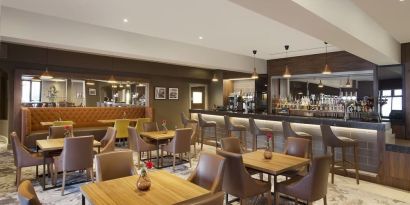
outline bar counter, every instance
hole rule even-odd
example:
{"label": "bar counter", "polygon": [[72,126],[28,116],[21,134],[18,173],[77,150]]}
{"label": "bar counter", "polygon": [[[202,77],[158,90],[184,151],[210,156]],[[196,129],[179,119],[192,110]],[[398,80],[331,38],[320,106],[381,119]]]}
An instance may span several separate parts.
{"label": "bar counter", "polygon": [[[231,117],[233,123],[244,125],[249,130],[248,118],[254,118],[259,127],[265,127],[273,129],[274,133],[274,148],[276,152],[282,152],[284,148],[284,140],[281,121],[291,122],[292,129],[296,131],[302,131],[313,135],[313,156],[319,156],[323,154],[324,150],[320,128],[320,124],[331,125],[334,133],[338,136],[348,137],[359,141],[359,169],[364,173],[369,174],[373,177],[377,177],[380,172],[383,160],[385,148],[385,142],[386,136],[392,136],[391,128],[389,123],[365,122],[350,120],[325,118],[275,115],[265,114],[242,113],[225,111],[200,110],[190,109],[191,118],[196,119],[198,113],[202,113],[205,120],[215,121],[217,124],[217,135],[220,137],[226,137],[223,116],[226,115]],[[266,140],[263,136],[258,136],[258,148],[265,146]],[[252,143],[252,137],[249,131],[247,133],[247,147],[251,149]],[[346,156],[348,160],[353,160],[353,150],[347,149]],[[341,151],[336,148],[336,160],[341,159]],[[213,132],[206,130],[206,136],[211,136]],[[232,132],[234,136],[239,136],[239,133]]]}

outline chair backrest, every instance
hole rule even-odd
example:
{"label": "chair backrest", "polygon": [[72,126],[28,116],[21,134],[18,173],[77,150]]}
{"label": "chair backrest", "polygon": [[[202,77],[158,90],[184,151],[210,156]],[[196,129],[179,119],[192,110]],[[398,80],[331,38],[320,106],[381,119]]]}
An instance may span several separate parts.
{"label": "chair backrest", "polygon": [[176,129],[175,132],[175,136],[170,143],[172,144],[174,153],[181,153],[190,152],[191,140],[191,139],[193,132],[192,128],[182,128],[180,129]]}
{"label": "chair backrest", "polygon": [[206,122],[203,118],[202,114],[198,113],[197,115],[198,119],[198,123],[201,128],[205,123]]}
{"label": "chair backrest", "polygon": [[41,203],[39,200],[32,184],[29,180],[24,180],[26,181],[21,182],[19,186],[18,187],[18,196],[19,204],[22,205],[41,205]]}
{"label": "chair backrest", "polygon": [[152,119],[150,118],[138,118],[136,123],[136,127],[135,127],[137,132],[139,133],[144,131],[144,129],[143,124],[148,122],[152,122]]}
{"label": "chair backrest", "polygon": [[73,121],[54,121],[52,126],[64,126],[69,125],[73,126],[74,122],[73,124]]}
{"label": "chair backrest", "polygon": [[94,136],[90,136],[72,137],[68,138],[64,138],[64,145],[63,150],[61,156],[63,160],[63,171],[69,171],[85,169],[91,168],[93,165],[93,146]]}
{"label": "chair backrest", "polygon": [[188,179],[190,181],[204,188],[209,190],[213,193],[219,192],[222,190],[222,186],[224,173],[224,168],[225,158],[222,157],[215,154],[203,152],[199,155],[199,160],[196,168]]}
{"label": "chair backrest", "polygon": [[242,154],[242,148],[241,150],[240,140],[236,137],[226,137],[221,139],[222,150],[229,152],[240,154]]}
{"label": "chair backrest", "polygon": [[130,121],[131,120],[125,119],[116,119],[115,122],[114,126],[117,132],[116,135],[117,138],[124,138],[128,137],[128,128]]}
{"label": "chair backrest", "polygon": [[336,146],[340,145],[341,142],[333,132],[331,129],[332,128],[328,125],[320,125],[323,140],[323,144],[326,146]]}
{"label": "chair backrest", "polygon": [[116,130],[114,127],[113,127],[109,127],[108,126],[107,131],[104,137],[100,142],[102,146],[102,148],[100,151],[100,153],[104,153],[111,152],[115,150]]}
{"label": "chair backrest", "polygon": [[282,121],[282,126],[285,140],[288,137],[296,136],[296,134],[291,127],[291,126],[290,122]]}
{"label": "chair backrest", "polygon": [[185,128],[188,124],[188,120],[190,120],[185,116],[184,112],[181,112],[180,117],[181,115],[181,121]]}
{"label": "chair backrest", "polygon": [[159,130],[158,126],[156,122],[147,122],[143,123],[143,130],[144,132],[159,131]]}
{"label": "chair backrest", "polygon": [[96,159],[96,182],[109,180],[128,176],[132,176],[135,172],[133,162],[133,154],[132,150],[126,150],[124,151],[117,151],[106,153],[99,154],[95,155]]}
{"label": "chair backrest", "polygon": [[229,130],[231,128],[231,124],[230,117],[226,115],[224,115],[224,122],[225,130]]}
{"label": "chair backrest", "polygon": [[19,137],[17,136],[16,132],[12,132],[10,135],[11,141],[12,141],[12,145],[14,161],[15,166],[18,167],[22,166],[25,160],[30,158],[30,153],[26,150],[24,146],[20,141]]}
{"label": "chair backrest", "polygon": [[181,202],[174,204],[177,205],[223,205],[224,196],[224,192],[219,192],[212,194],[207,194],[194,198]]}
{"label": "chair backrest", "polygon": [[73,126],[71,125],[65,125],[63,126],[50,126],[49,128],[49,132],[48,139],[52,139],[63,138],[65,137],[66,127],[69,129],[70,129],[71,137],[73,136]]}
{"label": "chair backrest", "polygon": [[310,140],[302,138],[296,137],[288,137],[286,140],[284,154],[304,158],[308,158],[309,154],[309,150]]}
{"label": "chair backrest", "polygon": [[146,151],[150,148],[148,148],[149,145],[140,137],[139,133],[137,133],[135,128],[133,127],[129,127],[128,129],[129,135],[128,139],[129,149],[134,150],[132,151],[141,152]]}
{"label": "chair backrest", "polygon": [[253,118],[249,118],[249,127],[250,131],[253,135],[257,135],[260,134],[260,131],[257,125],[256,124],[255,120]]}

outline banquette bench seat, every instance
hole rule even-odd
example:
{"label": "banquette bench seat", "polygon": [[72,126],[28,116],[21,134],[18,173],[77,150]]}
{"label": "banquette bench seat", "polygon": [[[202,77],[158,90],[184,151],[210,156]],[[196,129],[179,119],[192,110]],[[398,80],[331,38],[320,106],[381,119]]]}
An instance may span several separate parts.
{"label": "banquette bench seat", "polygon": [[69,120],[74,122],[74,135],[94,135],[97,140],[101,139],[104,135],[109,124],[98,123],[98,120],[122,119],[125,112],[126,118],[130,119],[147,117],[152,119],[153,115],[153,110],[149,107],[48,107],[30,108],[24,107],[21,109],[22,117],[22,123],[21,127],[22,133],[22,142],[28,147],[35,147],[35,141],[39,139],[46,139],[48,132],[48,126],[41,126],[41,122],[51,122],[59,120]]}

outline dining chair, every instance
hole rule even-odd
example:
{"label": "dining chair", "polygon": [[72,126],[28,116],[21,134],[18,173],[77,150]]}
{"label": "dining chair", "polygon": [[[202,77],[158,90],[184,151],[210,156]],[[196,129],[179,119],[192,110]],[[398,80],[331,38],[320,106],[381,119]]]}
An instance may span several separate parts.
{"label": "dining chair", "polygon": [[93,146],[94,136],[85,136],[68,138],[64,138],[64,146],[61,155],[53,158],[54,160],[54,177],[53,182],[55,185],[57,178],[58,172],[63,172],[61,195],[64,195],[65,181],[67,172],[71,171],[82,170],[87,170],[91,177],[92,182],[93,180]]}
{"label": "dining chair", "polygon": [[31,182],[32,181],[27,180],[23,180],[18,187],[18,194],[17,192],[19,203],[21,205],[41,205],[41,203],[37,195]]}
{"label": "dining chair", "polygon": [[140,133],[144,131],[144,129],[143,124],[145,123],[152,122],[152,119],[150,118],[138,118],[136,122],[136,124],[135,128],[138,134],[139,133]]}
{"label": "dining chair", "polygon": [[127,129],[130,123],[130,120],[126,119],[116,119],[115,121],[114,128],[115,128],[117,132],[116,135],[116,140],[117,138],[120,142],[128,138],[128,129]]}
{"label": "dining chair", "polygon": [[197,197],[181,202],[174,204],[177,205],[223,205],[224,193],[225,192],[219,192],[215,193],[207,194]]}
{"label": "dining chair", "polygon": [[116,129],[113,127],[108,127],[105,135],[101,141],[100,140],[101,146],[100,153],[105,153],[115,151],[115,145],[116,133]]}
{"label": "dining chair", "polygon": [[154,144],[152,144],[145,141],[141,138],[139,134],[134,127],[128,127],[129,136],[128,140],[129,144],[129,149],[130,149],[137,152],[138,154],[138,167],[140,167],[140,162],[142,157],[142,153],[145,152],[149,153],[147,155],[150,160],[151,156],[151,151],[157,150],[159,148]]}
{"label": "dining chair", "polygon": [[222,150],[229,152],[235,153],[238,154],[242,154],[244,152],[241,145],[240,141],[241,140],[235,137],[226,137],[221,139],[221,144]]}
{"label": "dining chair", "polygon": [[[327,204],[326,194],[327,194],[328,177],[330,169],[330,156],[328,155],[315,158],[314,157],[311,168],[306,176],[297,178],[293,178],[279,183],[277,187],[279,193],[294,197],[295,203],[296,205],[299,199],[303,200],[307,202],[307,204],[312,204],[312,202],[323,198],[324,204],[325,205]],[[275,201],[279,202],[279,194],[276,194],[277,198]]]}
{"label": "dining chair", "polygon": [[191,119],[185,116],[184,112],[181,112],[181,121],[184,127],[184,128],[188,128],[186,127],[190,124],[196,124],[197,126],[198,122],[198,121],[194,119]]}
{"label": "dining chair", "polygon": [[225,158],[225,167],[223,179],[223,184],[222,189],[226,194],[226,204],[228,204],[228,199],[227,195],[229,194],[239,198],[241,204],[246,204],[246,201],[254,197],[266,194],[268,204],[272,204],[271,187],[271,182],[265,182],[252,178],[246,169],[243,163],[242,155],[234,153],[221,150],[216,150],[217,154]]}
{"label": "dining chair", "polygon": [[201,147],[201,151],[203,148],[205,133],[205,128],[213,128],[214,130],[214,134],[213,138],[215,138],[215,147],[217,150],[219,141],[218,143],[217,129],[217,125],[215,121],[209,121],[204,119],[202,115],[203,114],[198,114],[198,125],[200,129],[200,133]]}
{"label": "dining chair", "polygon": [[143,130],[144,132],[148,132],[159,131],[159,130],[158,126],[156,122],[146,122],[144,123],[143,124]]}
{"label": "dining chair", "polygon": [[52,124],[52,126],[64,126],[68,125],[73,126],[74,124],[74,122],[72,121],[54,121]]}
{"label": "dining chair", "polygon": [[167,144],[163,144],[161,148],[161,164],[163,161],[163,151],[165,151],[168,153],[172,153],[173,157],[173,170],[175,170],[176,154],[180,154],[179,158],[181,159],[182,157],[182,153],[186,153],[188,156],[188,160],[191,168],[191,157],[190,153],[191,141],[192,132],[193,132],[191,128],[182,128],[180,129],[176,129],[175,132],[175,136],[171,141],[171,142]]}
{"label": "dining chair", "polygon": [[65,137],[66,128],[67,126],[70,130],[71,138],[73,135],[73,126],[71,125],[66,125],[64,126],[50,126],[49,128],[49,132],[48,139],[52,139],[63,138]]}
{"label": "dining chair", "polygon": [[[22,168],[36,166],[36,178],[38,175],[38,167],[39,165],[43,165],[44,161],[44,160],[43,156],[41,152],[32,152],[28,149],[21,143],[19,138],[16,133],[17,132],[11,132],[10,136],[12,143],[13,155],[14,159],[14,163],[16,167],[16,183],[14,183],[18,186],[21,180],[21,178]],[[52,166],[49,166],[53,163],[53,159],[49,157],[46,158],[47,169],[49,174],[51,175],[53,174],[52,170]]]}
{"label": "dining chair", "polygon": [[224,169],[225,158],[215,154],[203,152],[199,155],[199,160],[197,166],[188,178],[187,180],[210,191],[214,194],[222,190],[222,185],[223,181]]}
{"label": "dining chair", "polygon": [[309,158],[312,158],[313,156],[313,151],[312,146],[313,140],[313,136],[305,132],[295,132],[292,128],[290,122],[283,121],[282,124],[283,132],[285,140],[289,137],[294,137],[303,138],[309,140],[310,140],[309,149]]}
{"label": "dining chair", "polygon": [[[249,128],[251,133],[253,137],[253,143],[252,150],[255,151],[258,149],[257,142],[258,136],[265,136],[267,139],[268,140],[267,135],[270,134],[272,135],[271,142],[271,151],[274,151],[274,138],[273,129],[268,128],[264,127],[259,127],[257,126],[255,121],[253,118],[249,118]],[[266,142],[268,143],[270,142]]]}
{"label": "dining chair", "polygon": [[132,150],[123,150],[121,151],[117,151],[106,153],[99,154],[95,155],[96,163],[96,181],[99,182],[119,178],[128,176],[132,176],[135,172],[133,161],[133,154]]}
{"label": "dining chair", "polygon": [[[309,158],[309,149],[310,141],[306,139],[302,138],[292,137],[288,137],[285,142],[285,148],[283,153],[287,155],[289,155],[302,158]],[[288,177],[294,177],[299,175],[303,175],[306,171],[306,167],[304,167],[297,169],[293,169],[286,171],[280,175],[282,175]]]}
{"label": "dining chair", "polygon": [[[247,129],[245,126],[236,124],[232,122],[232,120],[230,116],[224,115],[225,130],[227,134],[225,135],[230,136],[232,136],[232,131],[237,131],[240,133],[240,137],[239,138],[241,142],[241,145],[245,148],[243,149],[247,149],[247,145],[246,136]],[[243,134],[244,132],[244,136]]]}

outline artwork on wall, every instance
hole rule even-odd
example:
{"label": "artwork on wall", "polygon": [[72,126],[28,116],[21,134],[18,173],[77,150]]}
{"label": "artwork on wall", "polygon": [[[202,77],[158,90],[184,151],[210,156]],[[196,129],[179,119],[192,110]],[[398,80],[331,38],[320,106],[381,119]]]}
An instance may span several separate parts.
{"label": "artwork on wall", "polygon": [[88,92],[89,90],[89,95],[91,95],[95,96],[96,94],[96,89],[94,88],[89,88]]}
{"label": "artwork on wall", "polygon": [[156,101],[158,99],[166,99],[166,88],[164,87],[155,87],[155,97]]}
{"label": "artwork on wall", "polygon": [[179,92],[178,88],[169,88],[169,99],[172,100],[177,100],[179,99],[178,95],[179,93],[177,92]]}

